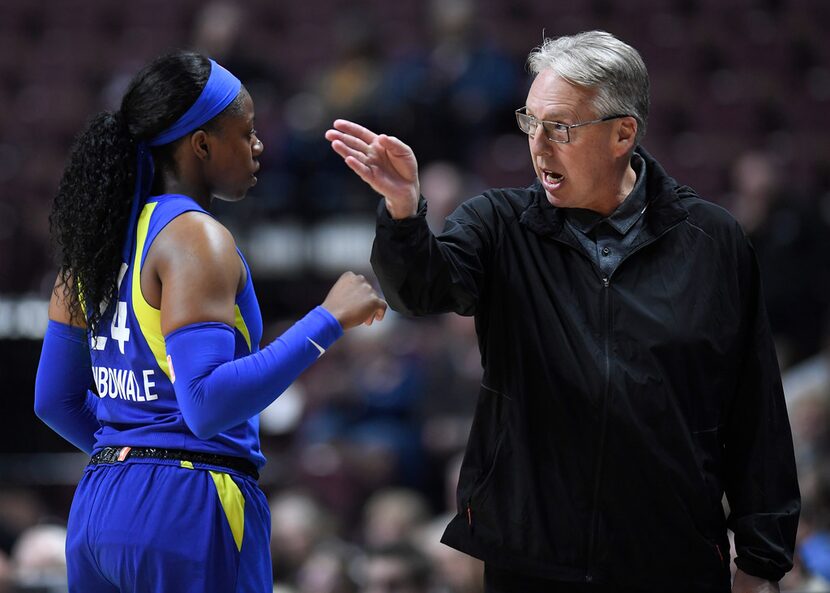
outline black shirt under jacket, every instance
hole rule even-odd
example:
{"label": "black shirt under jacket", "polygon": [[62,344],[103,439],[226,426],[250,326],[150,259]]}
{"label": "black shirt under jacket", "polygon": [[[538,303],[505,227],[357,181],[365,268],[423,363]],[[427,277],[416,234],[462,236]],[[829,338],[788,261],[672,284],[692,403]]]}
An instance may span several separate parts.
{"label": "black shirt under jacket", "polygon": [[571,208],[564,210],[566,226],[580,243],[589,257],[602,272],[604,278],[610,277],[616,268],[632,249],[643,224],[643,216],[646,206],[645,163],[639,155],[633,154],[631,164],[637,176],[636,181],[630,193],[609,216],[605,217],[598,213],[587,209]]}

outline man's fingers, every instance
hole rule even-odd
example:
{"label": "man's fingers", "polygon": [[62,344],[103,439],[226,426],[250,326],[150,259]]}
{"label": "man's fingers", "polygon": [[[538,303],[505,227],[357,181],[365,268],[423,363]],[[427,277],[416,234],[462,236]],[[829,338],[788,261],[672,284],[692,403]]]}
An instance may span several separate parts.
{"label": "man's fingers", "polygon": [[356,158],[352,156],[347,156],[344,160],[347,165],[364,181],[370,184],[374,182],[374,177],[371,168],[366,165]]}
{"label": "man's fingers", "polygon": [[331,142],[341,142],[354,150],[361,152],[368,155],[370,148],[368,144],[359,138],[336,130],[330,129],[325,133],[325,138]]}
{"label": "man's fingers", "polygon": [[333,125],[335,129],[345,134],[348,134],[360,139],[367,144],[371,144],[377,136],[375,133],[360,125],[350,121],[341,119],[335,120]]}
{"label": "man's fingers", "polygon": [[362,163],[366,158],[366,154],[351,148],[347,145],[339,140],[332,141],[332,149],[339,155],[345,159],[351,157]]}
{"label": "man's fingers", "polygon": [[382,133],[378,138],[382,146],[392,153],[398,156],[408,155],[413,153],[412,148],[394,136],[388,136]]}

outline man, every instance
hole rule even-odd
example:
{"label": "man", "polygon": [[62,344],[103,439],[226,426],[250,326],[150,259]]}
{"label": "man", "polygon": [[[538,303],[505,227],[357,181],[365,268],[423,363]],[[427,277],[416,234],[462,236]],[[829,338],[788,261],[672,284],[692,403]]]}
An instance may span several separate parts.
{"label": "man", "polygon": [[[433,237],[425,222],[414,154],[403,142],[339,119],[326,135],[348,166],[383,197],[371,261],[392,308],[414,315],[452,311],[475,317],[484,374],[458,487],[458,513],[445,532],[443,542],[484,560],[486,590],[491,592],[578,591],[729,592],[730,558],[727,527],[735,531],[737,572],[731,591],[738,593],[778,591],[777,582],[790,567],[800,504],[789,425],[754,255],[740,228],[728,214],[679,184],[639,145],[648,117],[648,74],[638,52],[607,33],[596,31],[547,41],[531,53],[528,64],[535,78],[516,121],[527,135],[537,181],[528,188],[491,190],[462,204],[447,220],[443,233]],[[731,512],[726,519],[721,502],[725,492]]]}

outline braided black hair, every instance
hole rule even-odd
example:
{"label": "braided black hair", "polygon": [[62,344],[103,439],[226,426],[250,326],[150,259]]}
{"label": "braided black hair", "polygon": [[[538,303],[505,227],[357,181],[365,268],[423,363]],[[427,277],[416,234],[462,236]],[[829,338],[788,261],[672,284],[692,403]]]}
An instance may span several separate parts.
{"label": "braided black hair", "polygon": [[[50,216],[51,234],[57,246],[60,271],[59,284],[73,321],[85,321],[93,334],[97,335],[103,311],[101,305],[117,300],[117,279],[134,190],[136,171],[136,143],[152,138],[171,125],[196,101],[210,74],[210,61],[199,53],[180,51],[156,59],[139,72],[130,83],[118,112],[104,112],[93,116],[75,140],[55,198]],[[156,169],[172,166],[173,143],[153,150]]]}

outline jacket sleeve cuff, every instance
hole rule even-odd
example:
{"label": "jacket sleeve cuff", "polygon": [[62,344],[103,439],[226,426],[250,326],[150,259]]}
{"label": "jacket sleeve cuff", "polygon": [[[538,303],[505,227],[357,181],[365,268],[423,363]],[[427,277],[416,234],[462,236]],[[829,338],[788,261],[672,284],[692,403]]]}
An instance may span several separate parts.
{"label": "jacket sleeve cuff", "polygon": [[787,572],[769,562],[760,561],[739,556],[735,559],[735,563],[738,568],[749,575],[768,580],[774,582],[778,582],[784,575]]}
{"label": "jacket sleeve cuff", "polygon": [[420,195],[419,199],[417,211],[415,215],[407,218],[399,219],[393,219],[387,210],[384,198],[379,201],[377,212],[378,216],[377,222],[378,226],[397,228],[406,227],[414,223],[418,224],[421,219],[425,217],[427,210],[427,203],[424,197]]}

